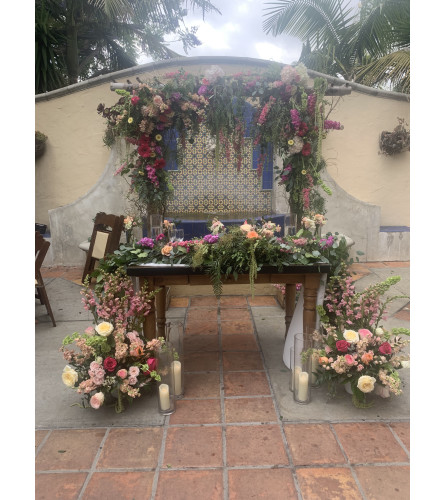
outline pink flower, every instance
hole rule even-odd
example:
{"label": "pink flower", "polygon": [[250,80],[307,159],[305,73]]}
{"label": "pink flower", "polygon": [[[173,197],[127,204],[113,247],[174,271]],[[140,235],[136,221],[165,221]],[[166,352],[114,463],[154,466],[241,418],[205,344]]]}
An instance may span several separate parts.
{"label": "pink flower", "polygon": [[361,339],[368,338],[372,337],[372,332],[367,329],[359,329],[358,332]]}
{"label": "pink flower", "polygon": [[140,371],[138,367],[136,366],[131,366],[129,369],[129,373],[130,377],[137,377],[139,375]]}
{"label": "pink flower", "polygon": [[101,392],[97,392],[92,396],[90,400],[90,404],[93,409],[98,409],[103,404],[104,400],[104,394]]}
{"label": "pink flower", "polygon": [[350,366],[354,365],[355,361],[352,355],[348,354],[345,355],[345,360],[346,364]]}
{"label": "pink flower", "polygon": [[152,371],[156,370],[157,364],[157,359],[155,358],[148,358],[147,361],[148,366],[148,370],[143,373],[145,375],[149,375],[151,372]]}
{"label": "pink flower", "polygon": [[117,371],[116,375],[122,379],[126,378],[127,374],[127,370],[125,369],[121,369]]}
{"label": "pink flower", "polygon": [[325,349],[325,351],[328,355],[331,351],[332,353],[332,349],[328,346],[326,344]]}
{"label": "pink flower", "polygon": [[135,385],[137,382],[137,377],[135,376],[130,376],[128,380],[128,383],[131,385]]}
{"label": "pink flower", "polygon": [[131,103],[134,105],[135,105],[139,102],[140,98],[139,97],[135,95],[135,97],[134,95],[131,99]]}
{"label": "pink flower", "polygon": [[358,364],[357,369],[357,371],[360,371],[364,369],[364,366],[362,364]]}
{"label": "pink flower", "polygon": [[90,326],[86,328],[84,332],[85,333],[90,336],[94,335],[95,333],[95,331],[93,326]]}

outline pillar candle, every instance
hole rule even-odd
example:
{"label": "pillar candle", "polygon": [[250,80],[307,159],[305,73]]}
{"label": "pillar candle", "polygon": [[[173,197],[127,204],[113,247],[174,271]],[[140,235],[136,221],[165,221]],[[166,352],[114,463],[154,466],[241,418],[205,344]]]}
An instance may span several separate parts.
{"label": "pillar candle", "polygon": [[300,366],[296,366],[294,369],[293,378],[293,389],[294,391],[297,386],[298,388],[299,378],[300,373],[301,375],[301,371],[302,371]]}
{"label": "pillar candle", "polygon": [[308,390],[308,373],[306,372],[301,372],[299,376],[298,383],[298,400],[303,401],[307,400]]}
{"label": "pillar candle", "polygon": [[166,384],[160,384],[159,387],[159,393],[160,409],[164,411],[169,410],[170,406],[170,401],[169,386]]}
{"label": "pillar candle", "polygon": [[314,353],[312,356],[312,366],[311,383],[314,385],[317,379],[316,375],[313,373],[317,371],[319,365],[318,361],[319,357],[317,353]]}
{"label": "pillar candle", "polygon": [[175,390],[174,391],[176,396],[181,395],[182,393],[182,385],[181,362],[177,360],[173,361],[172,366],[174,377]]}

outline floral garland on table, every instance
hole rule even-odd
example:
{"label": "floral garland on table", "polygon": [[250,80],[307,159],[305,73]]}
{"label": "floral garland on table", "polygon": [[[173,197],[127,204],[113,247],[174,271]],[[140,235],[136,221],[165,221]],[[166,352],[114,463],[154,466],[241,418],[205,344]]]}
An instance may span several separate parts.
{"label": "floral garland on table", "polygon": [[400,336],[409,334],[409,330],[402,328],[394,328],[389,331],[380,326],[380,321],[385,318],[386,308],[391,301],[406,296],[395,296],[382,300],[381,297],[400,280],[399,276],[391,277],[380,283],[369,287],[361,293],[356,292],[350,275],[344,274],[331,277],[326,292],[323,306],[316,306],[322,321],[320,332],[315,331],[313,337],[319,348],[307,350],[302,356],[313,355],[316,360],[316,375],[318,384],[327,383],[330,394],[334,397],[337,384],[351,384],[353,404],[360,408],[372,406],[372,402],[367,402],[366,397],[370,392],[387,399],[391,393],[398,396],[402,393],[400,377],[397,370],[409,364],[409,356],[402,353],[403,348],[410,342]]}
{"label": "floral garland on table", "polygon": [[275,266],[280,272],[288,265],[317,265],[321,263],[330,264],[332,273],[336,273],[348,257],[348,253],[345,239],[337,234],[333,235],[329,233],[321,238],[308,229],[302,229],[294,236],[278,237],[280,227],[270,221],[246,222],[240,226],[226,227],[215,218],[210,225],[210,233],[200,238],[184,241],[169,240],[168,234],[161,234],[155,239],[145,237],[132,245],[123,245],[106,259],[101,261],[98,269],[93,272],[93,276],[100,277],[101,273],[112,273],[117,268],[148,263],[184,264],[194,268],[202,268],[210,276],[214,291],[218,297],[222,292],[222,279],[230,275],[237,279],[239,274],[248,274],[252,292],[254,294],[254,281],[259,271],[265,266]]}
{"label": "floral garland on table", "polygon": [[133,91],[115,90],[120,97],[117,103],[110,107],[100,104],[96,110],[108,121],[104,141],[109,147],[120,137],[134,148],[127,151],[127,157],[115,174],[128,175],[131,193],[136,195],[140,203],[163,210],[172,189],[165,167],[169,158],[169,141],[174,140],[173,131],[179,135],[178,162],[182,160],[182,154],[187,140],[192,144],[203,125],[211,135],[209,148],[214,152],[217,164],[223,156],[230,162],[231,151],[235,152],[237,168],[241,165],[246,129],[246,115],[251,114],[252,118],[248,133],[254,144],[262,148],[256,169],[260,176],[268,145],[272,143],[277,154],[284,157],[284,168],[278,169],[280,182],[289,194],[291,211],[297,213],[299,223],[304,213],[311,211],[324,213],[324,199],[316,188],[320,185],[327,194],[331,190],[321,182],[320,172],[324,167],[321,151],[322,140],[328,130],[341,129],[340,123],[326,120],[325,111],[328,104],[324,97],[327,86],[326,80],[315,77],[313,89],[308,87],[309,78],[304,64],[292,66],[271,65],[269,69],[261,74],[241,73],[226,76],[221,68],[212,65],[201,77],[192,75],[183,70],[165,74],[164,81],[154,78]]}
{"label": "floral garland on table", "polygon": [[[144,288],[136,293],[133,287],[132,282],[123,269],[117,269],[113,274],[102,274],[101,286],[96,288],[96,293],[86,285],[82,291],[84,307],[93,314],[95,325],[89,327],[82,333],[75,332],[64,339],[60,350],[68,364],[63,370],[62,379],[66,386],[75,389],[82,397],[82,406],[97,409],[103,406],[114,405],[116,412],[122,412],[126,405],[150,390],[155,380],[159,379],[156,369],[156,352],[165,345],[164,338],[159,338],[148,341],[141,332],[144,318],[150,313],[154,292],[148,293]],[[69,348],[72,344],[77,350]]]}

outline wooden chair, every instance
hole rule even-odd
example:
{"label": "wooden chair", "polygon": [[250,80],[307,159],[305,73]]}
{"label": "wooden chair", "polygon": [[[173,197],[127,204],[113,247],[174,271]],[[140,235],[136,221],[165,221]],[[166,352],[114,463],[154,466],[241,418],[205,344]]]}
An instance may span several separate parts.
{"label": "wooden chair", "polygon": [[101,259],[107,254],[111,253],[118,249],[121,235],[124,225],[124,215],[118,216],[110,214],[106,214],[102,211],[96,215],[94,225],[82,278],[83,283],[86,277],[94,270],[96,262]]}
{"label": "wooden chair", "polygon": [[54,327],[56,327],[56,323],[52,311],[47,294],[44,282],[40,270],[46,255],[50,246],[50,242],[44,239],[43,235],[38,232],[35,232],[35,285],[36,289],[35,298],[39,299],[41,304],[45,305],[47,312],[51,319]]}

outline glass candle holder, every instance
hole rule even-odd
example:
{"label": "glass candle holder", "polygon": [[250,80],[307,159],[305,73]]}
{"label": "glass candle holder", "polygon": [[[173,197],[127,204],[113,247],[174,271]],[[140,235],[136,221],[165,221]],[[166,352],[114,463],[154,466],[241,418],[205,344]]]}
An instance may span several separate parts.
{"label": "glass candle holder", "polygon": [[289,358],[290,366],[290,372],[289,385],[289,389],[292,393],[294,390],[294,375],[295,377],[294,371],[295,365],[294,360],[295,362],[294,355],[294,347],[290,347],[290,360]]}
{"label": "glass candle holder", "polygon": [[172,368],[175,386],[174,392],[176,399],[181,399],[184,395],[184,362],[183,345],[184,325],[180,322],[168,322],[166,325],[166,339],[173,348],[173,353]]}
{"label": "glass candle holder", "polygon": [[312,358],[311,356],[302,357],[302,352],[311,347],[311,341],[309,335],[305,335],[302,333],[298,333],[294,335],[294,400],[300,404],[306,404],[310,402],[311,388],[311,380],[312,370],[311,366]]}
{"label": "glass candle holder", "polygon": [[157,240],[156,239],[159,235],[164,234],[163,231],[162,227],[158,226],[154,226],[156,227],[151,227],[151,237],[153,240]]}
{"label": "glass candle holder", "polygon": [[162,227],[163,219],[161,214],[151,214],[150,217],[150,227]]}
{"label": "glass candle holder", "polygon": [[316,372],[319,366],[319,356],[317,353],[313,353],[311,357],[311,384],[312,388],[317,388],[321,386],[317,383],[317,377]]}
{"label": "glass candle holder", "polygon": [[156,356],[157,360],[157,366],[156,370],[160,378],[157,382],[157,388],[158,406],[159,412],[163,415],[171,415],[175,410],[175,390],[173,366],[174,357],[173,354],[173,349],[168,343],[158,351]]}

